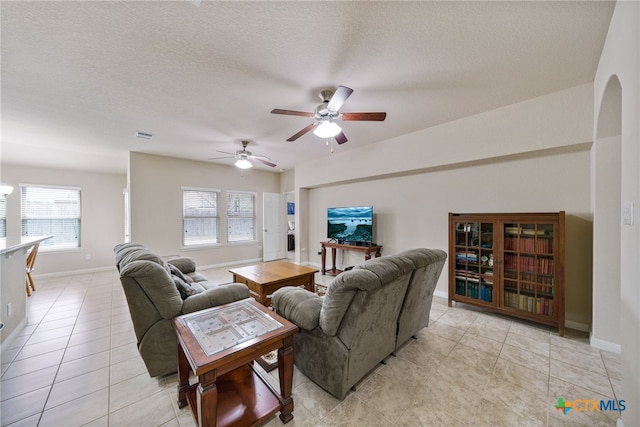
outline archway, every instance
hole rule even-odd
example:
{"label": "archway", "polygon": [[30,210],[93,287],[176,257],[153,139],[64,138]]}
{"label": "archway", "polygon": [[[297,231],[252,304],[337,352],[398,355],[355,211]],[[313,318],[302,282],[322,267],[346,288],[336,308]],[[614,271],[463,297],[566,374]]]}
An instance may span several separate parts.
{"label": "archway", "polygon": [[620,291],[621,275],[620,271],[621,237],[621,217],[633,218],[633,206],[621,207],[621,171],[622,167],[621,150],[621,128],[622,90],[619,80],[616,76],[612,76],[607,83],[598,114],[592,156],[592,173],[593,241],[593,286],[591,343],[596,347],[620,353],[621,349],[620,320]]}

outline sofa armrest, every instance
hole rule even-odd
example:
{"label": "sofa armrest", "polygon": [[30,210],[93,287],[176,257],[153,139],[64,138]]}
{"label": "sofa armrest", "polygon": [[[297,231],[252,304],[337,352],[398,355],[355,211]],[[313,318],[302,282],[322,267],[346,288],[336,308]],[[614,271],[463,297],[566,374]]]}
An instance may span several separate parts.
{"label": "sofa armrest", "polygon": [[276,313],[286,318],[302,329],[308,330],[312,330],[319,326],[319,320],[323,299],[314,293],[298,287],[283,287],[272,294],[272,304]]}
{"label": "sofa armrest", "polygon": [[184,300],[182,308],[182,313],[185,314],[222,305],[225,304],[237,301],[250,297],[249,290],[246,285],[238,283],[225,284],[218,287],[206,290],[200,293],[191,296]]}
{"label": "sofa armrest", "polygon": [[195,262],[192,258],[186,257],[180,257],[176,258],[170,259],[166,261],[179,269],[182,273],[187,274],[192,273],[196,271],[196,266]]}

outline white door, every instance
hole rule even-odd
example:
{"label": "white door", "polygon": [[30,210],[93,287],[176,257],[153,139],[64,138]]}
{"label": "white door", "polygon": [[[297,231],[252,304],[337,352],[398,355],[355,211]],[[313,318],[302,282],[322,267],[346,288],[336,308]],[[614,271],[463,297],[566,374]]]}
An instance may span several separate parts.
{"label": "white door", "polygon": [[263,193],[263,261],[269,261],[278,259],[282,259],[286,257],[286,200],[284,195],[275,193]]}

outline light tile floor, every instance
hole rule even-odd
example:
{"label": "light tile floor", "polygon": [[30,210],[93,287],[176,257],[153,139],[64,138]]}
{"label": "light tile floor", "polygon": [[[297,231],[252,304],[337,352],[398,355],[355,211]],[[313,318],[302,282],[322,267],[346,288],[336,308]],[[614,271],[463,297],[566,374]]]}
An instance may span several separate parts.
{"label": "light tile floor", "polygon": [[[585,412],[571,411],[565,415],[554,407],[561,396],[566,402],[578,399],[602,400],[620,399],[621,373],[619,356],[590,347],[585,333],[569,330],[563,339],[555,331],[459,305],[449,308],[444,299],[435,298],[431,313],[431,323],[393,357],[389,358],[369,375],[342,401],[335,399],[296,371],[294,375],[294,419],[289,426],[500,426],[615,425],[619,413],[612,411]],[[150,379],[138,354],[127,304],[115,268],[113,271],[36,280],[37,291],[28,300],[28,326],[1,354],[1,426],[194,426],[189,409],[178,409],[176,402],[177,375]],[[222,283],[231,281],[227,268],[202,271],[210,280]],[[266,424],[271,427],[283,424],[275,417]],[[267,376],[277,385],[277,370]],[[330,278],[318,275],[318,283],[327,283]]]}

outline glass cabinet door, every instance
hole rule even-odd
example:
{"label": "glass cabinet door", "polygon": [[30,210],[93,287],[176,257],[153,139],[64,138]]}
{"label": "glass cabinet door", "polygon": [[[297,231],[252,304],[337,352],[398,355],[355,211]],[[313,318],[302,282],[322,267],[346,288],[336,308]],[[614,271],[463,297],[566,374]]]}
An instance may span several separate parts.
{"label": "glass cabinet door", "polygon": [[504,241],[504,255],[503,274],[504,284],[503,305],[507,308],[540,315],[553,316],[554,310],[554,279],[555,271],[554,248],[554,224],[534,223],[509,223],[504,225],[502,230]]}
{"label": "glass cabinet door", "polygon": [[495,305],[496,295],[494,291],[494,223],[460,221],[455,223],[455,294],[461,296],[475,300],[483,301],[488,304]]}

